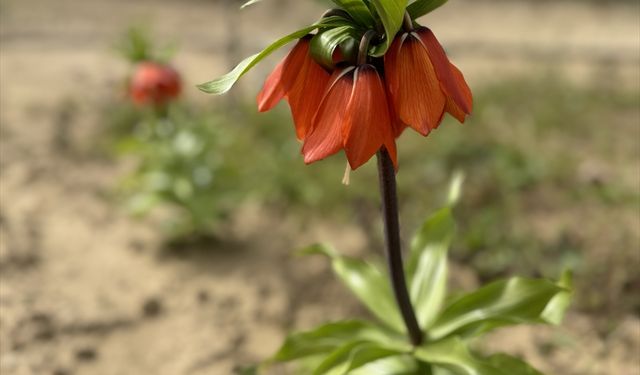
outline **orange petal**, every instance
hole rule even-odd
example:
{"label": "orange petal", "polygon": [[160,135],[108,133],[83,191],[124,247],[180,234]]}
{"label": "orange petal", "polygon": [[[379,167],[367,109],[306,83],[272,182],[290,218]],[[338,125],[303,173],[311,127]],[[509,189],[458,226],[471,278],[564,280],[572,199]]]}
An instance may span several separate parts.
{"label": "orange petal", "polygon": [[[393,133],[394,138],[398,138],[408,126],[399,118],[395,111],[394,104],[389,99],[388,101],[388,108],[391,120]],[[387,89],[386,94],[388,99],[392,97]]]}
{"label": "orange petal", "polygon": [[452,64],[450,64],[451,73],[458,88],[462,95],[464,102],[467,103],[468,112],[463,110],[450,98],[447,99],[447,103],[445,109],[449,113],[459,121],[464,124],[466,115],[470,114],[472,110],[473,102],[472,94],[465,80],[463,75],[459,69]]}
{"label": "orange petal", "polygon": [[419,40],[410,35],[405,35],[399,42],[399,48],[395,41],[385,59],[385,70],[387,74],[388,86],[397,115],[404,122],[420,133],[426,135],[436,127],[445,104],[445,96],[441,88],[432,64],[425,48]]}
{"label": "orange petal", "polygon": [[331,84],[328,87],[312,123],[312,127],[305,138],[302,150],[305,163],[309,164],[327,157],[336,153],[343,148],[343,143],[342,130],[344,125],[348,102],[351,96],[353,88],[353,69],[350,68],[345,70],[335,72],[330,79]]}
{"label": "orange petal", "polygon": [[[427,51],[443,90],[446,94],[461,111],[467,114],[471,113],[471,104],[460,86],[458,82],[458,77],[454,76],[454,72],[450,69],[451,64],[443,48],[431,30],[425,27],[422,27],[414,33],[424,45]],[[464,78],[462,78],[465,87]]]}
{"label": "orange petal", "polygon": [[356,69],[354,77],[354,88],[348,104],[346,121],[343,129],[344,147],[351,168],[355,170],[370,159],[388,140],[395,145],[392,126],[385,89],[382,81],[375,68],[371,65],[363,65]]}
{"label": "orange petal", "polygon": [[303,140],[311,127],[313,119],[318,109],[331,76],[318,64],[308,55],[294,86],[289,93],[289,103],[296,128],[296,132],[298,139]]}
{"label": "orange petal", "polygon": [[271,110],[285,95],[284,87],[280,84],[282,77],[284,62],[284,60],[279,63],[271,74],[267,78],[262,89],[259,93],[257,97],[258,108],[259,112],[265,112]]}
{"label": "orange petal", "polygon": [[267,78],[264,85],[257,98],[259,112],[264,112],[271,109],[282,99],[286,96],[288,91],[293,87],[302,67],[309,50],[309,38],[303,38],[296,44],[288,55],[279,63],[271,74]]}

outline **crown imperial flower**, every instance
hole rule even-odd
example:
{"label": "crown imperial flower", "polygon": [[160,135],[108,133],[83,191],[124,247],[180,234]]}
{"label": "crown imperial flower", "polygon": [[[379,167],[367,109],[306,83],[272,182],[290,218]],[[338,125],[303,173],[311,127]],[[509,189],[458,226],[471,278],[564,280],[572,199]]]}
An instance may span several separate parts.
{"label": "crown imperial flower", "polygon": [[269,75],[257,98],[259,112],[269,111],[283,98],[288,102],[295,126],[297,138],[303,142],[301,151],[307,164],[316,162],[344,150],[350,168],[354,170],[366,163],[377,151],[386,150],[396,169],[398,165],[395,141],[408,126],[426,136],[441,123],[446,112],[463,123],[472,110],[472,94],[462,74],[449,60],[444,50],[430,29],[415,24],[416,18],[436,8],[441,2],[416,1],[409,4],[400,0],[376,1],[339,1],[343,9],[333,9],[326,12],[320,21],[280,39],[261,52],[246,59],[227,75],[199,86],[205,92],[221,94],[228,91],[237,80],[256,64],[273,51],[292,41],[298,42]]}
{"label": "crown imperial flower", "polygon": [[129,87],[129,93],[133,101],[137,104],[145,105],[150,104],[159,106],[164,105],[170,101],[178,97],[181,91],[181,82],[180,77],[176,70],[169,66],[154,62],[147,61],[138,64],[131,79]]}

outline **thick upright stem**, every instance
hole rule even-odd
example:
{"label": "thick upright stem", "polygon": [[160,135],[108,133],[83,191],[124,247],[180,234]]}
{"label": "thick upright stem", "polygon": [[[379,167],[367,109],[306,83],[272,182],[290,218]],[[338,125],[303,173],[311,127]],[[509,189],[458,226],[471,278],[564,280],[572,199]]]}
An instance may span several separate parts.
{"label": "thick upright stem", "polygon": [[393,163],[386,149],[384,147],[377,153],[378,163],[378,170],[382,200],[382,205],[384,224],[386,254],[389,268],[391,281],[395,297],[400,310],[411,341],[414,346],[420,345],[423,338],[422,332],[417,321],[410,299],[406,284],[401,251],[401,247],[395,173]]}

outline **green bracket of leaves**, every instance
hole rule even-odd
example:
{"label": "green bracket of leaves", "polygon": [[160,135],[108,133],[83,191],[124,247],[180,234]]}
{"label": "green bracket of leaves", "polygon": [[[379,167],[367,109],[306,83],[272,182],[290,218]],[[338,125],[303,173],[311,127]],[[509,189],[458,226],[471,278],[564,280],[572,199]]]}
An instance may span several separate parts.
{"label": "green bracket of leaves", "polygon": [[332,0],[333,2],[341,7],[360,25],[367,28],[373,27],[375,24],[373,17],[367,5],[364,0]]}
{"label": "green bracket of leaves", "polygon": [[385,37],[382,44],[374,48],[371,54],[375,57],[380,57],[384,55],[390,46],[395,36],[400,29],[402,25],[407,4],[407,0],[369,0],[374,7],[385,29]]}
{"label": "green bracket of leaves", "polygon": [[360,33],[351,25],[344,25],[322,31],[313,37],[310,44],[310,53],[318,63],[328,68],[333,68],[333,53],[338,46],[350,39],[359,39]]}

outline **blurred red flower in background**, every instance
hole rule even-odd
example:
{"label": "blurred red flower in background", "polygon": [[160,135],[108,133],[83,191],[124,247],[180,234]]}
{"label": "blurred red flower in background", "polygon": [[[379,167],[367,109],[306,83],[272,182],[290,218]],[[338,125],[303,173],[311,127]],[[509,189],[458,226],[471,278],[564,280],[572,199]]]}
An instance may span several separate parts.
{"label": "blurred red flower in background", "polygon": [[136,104],[161,106],[178,97],[181,91],[181,80],[177,71],[170,66],[154,62],[145,61],[138,64],[130,81],[129,88],[129,95]]}

